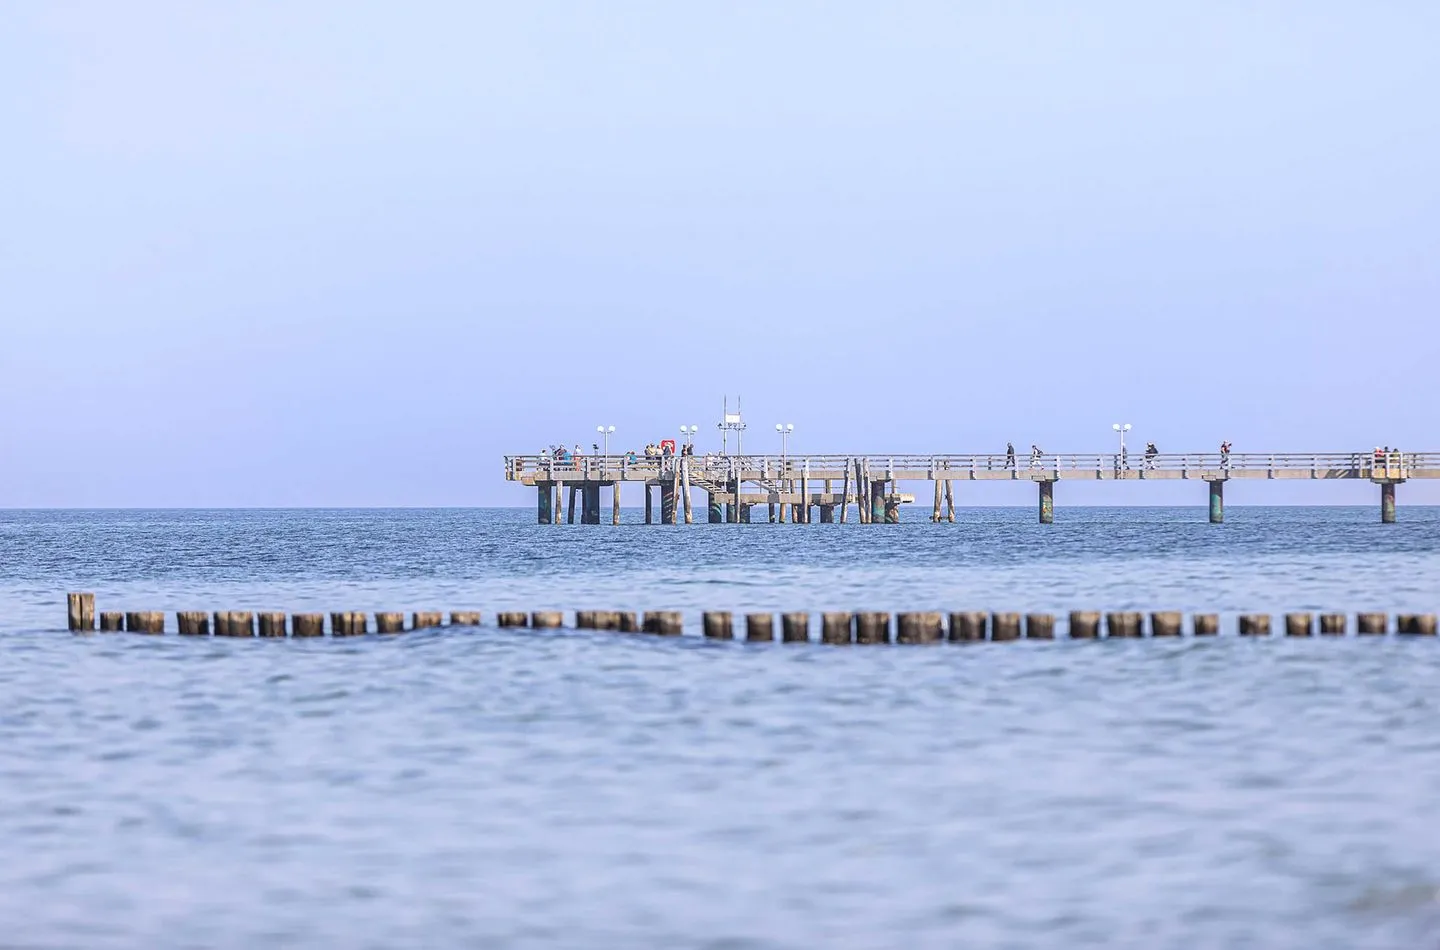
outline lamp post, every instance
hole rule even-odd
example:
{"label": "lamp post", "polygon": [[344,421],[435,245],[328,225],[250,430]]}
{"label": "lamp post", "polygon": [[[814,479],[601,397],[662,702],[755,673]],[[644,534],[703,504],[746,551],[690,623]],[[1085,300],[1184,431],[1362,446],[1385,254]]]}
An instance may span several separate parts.
{"label": "lamp post", "polygon": [[1126,465],[1125,433],[1132,429],[1132,425],[1128,423],[1113,423],[1112,428],[1119,436],[1119,466]]}
{"label": "lamp post", "polygon": [[777,423],[775,426],[776,431],[782,435],[782,465],[784,464],[788,454],[788,436],[793,433],[794,428],[794,424],[783,424]]}
{"label": "lamp post", "polygon": [[601,460],[602,472],[606,466],[606,459],[608,456],[608,437],[616,431],[614,426],[598,425],[596,432],[601,434],[604,447]]}
{"label": "lamp post", "polygon": [[698,425],[680,425],[680,431],[687,446],[693,446],[694,439],[698,431]]}

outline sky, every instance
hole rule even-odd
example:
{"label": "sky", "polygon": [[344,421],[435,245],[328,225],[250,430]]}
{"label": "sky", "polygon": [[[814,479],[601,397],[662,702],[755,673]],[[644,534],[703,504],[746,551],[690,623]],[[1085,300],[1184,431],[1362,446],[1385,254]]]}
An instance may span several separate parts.
{"label": "sky", "polygon": [[[226,3],[15,0],[0,16],[0,507],[533,505],[532,493],[503,480],[502,456],[594,440],[597,423],[617,427],[612,449],[637,448],[699,423],[701,451],[717,448],[722,397],[743,398],[750,451],[779,450],[775,422],[793,423],[792,453],[1002,451],[1006,440],[1059,452],[1113,451],[1115,421],[1166,451],[1361,451],[1380,444],[1440,452],[1436,420],[1440,285],[1440,5],[1425,2],[985,3],[365,2]],[[1379,503],[1370,483],[1232,482],[1228,504]],[[1203,484],[1060,484],[1055,504],[1205,504]],[[966,486],[959,504],[1034,504],[1033,485]],[[1399,503],[1440,503],[1440,484],[1402,485]]]}

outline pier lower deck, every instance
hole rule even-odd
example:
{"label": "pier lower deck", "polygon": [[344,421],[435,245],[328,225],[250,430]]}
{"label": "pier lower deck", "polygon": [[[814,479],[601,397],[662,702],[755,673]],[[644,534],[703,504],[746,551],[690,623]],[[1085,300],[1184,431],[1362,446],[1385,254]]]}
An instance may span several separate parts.
{"label": "pier lower deck", "polygon": [[900,505],[914,503],[916,496],[898,491],[898,482],[933,482],[932,521],[954,520],[953,482],[1029,481],[1037,484],[1040,522],[1052,523],[1055,482],[1080,480],[1103,481],[1193,480],[1207,483],[1210,521],[1223,522],[1223,487],[1230,479],[1365,480],[1380,486],[1382,523],[1394,522],[1396,486],[1410,479],[1440,479],[1440,453],[1192,453],[1144,455],[1043,454],[1038,456],[978,455],[673,456],[664,458],[602,456],[556,459],[545,456],[506,456],[505,479],[538,489],[538,516],[541,523],[560,523],[565,489],[571,490],[565,520],[574,522],[576,497],[581,497],[581,523],[600,524],[600,488],[608,486],[612,495],[612,522],[618,524],[623,484],[636,482],[644,488],[647,523],[654,523],[652,489],[661,496],[660,523],[694,522],[692,492],[706,492],[708,522],[750,522],[754,505],[766,505],[768,520],[807,523],[818,510],[820,522],[847,522],[852,506],[860,523],[898,522]]}

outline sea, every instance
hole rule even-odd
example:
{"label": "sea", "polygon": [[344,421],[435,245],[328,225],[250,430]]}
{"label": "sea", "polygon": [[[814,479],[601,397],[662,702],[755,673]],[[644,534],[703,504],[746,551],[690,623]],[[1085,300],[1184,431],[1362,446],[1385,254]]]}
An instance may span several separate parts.
{"label": "sea", "polygon": [[[533,509],[1,511],[0,523],[0,948],[1029,948],[1440,948],[1440,637],[1237,637],[1236,615],[1291,611],[1440,611],[1440,508],[1402,507],[1398,525],[1380,525],[1374,508],[1229,507],[1224,525],[1209,525],[1203,508],[1067,508],[1040,526],[1032,509],[961,508],[956,523],[933,524],[906,508],[901,525],[646,525],[629,509],[621,526],[537,525]],[[1056,641],[865,647],[706,641],[699,633],[704,610],[821,612],[827,610],[1047,611],[1061,617]],[[485,610],[486,625],[344,639],[238,640],[175,636],[174,610]],[[1215,638],[1069,641],[1063,615],[1078,609],[1216,611],[1223,625]],[[603,609],[684,611],[683,637],[495,627],[495,611]],[[93,590],[99,610],[166,610],[167,636],[66,633],[65,594]]]}

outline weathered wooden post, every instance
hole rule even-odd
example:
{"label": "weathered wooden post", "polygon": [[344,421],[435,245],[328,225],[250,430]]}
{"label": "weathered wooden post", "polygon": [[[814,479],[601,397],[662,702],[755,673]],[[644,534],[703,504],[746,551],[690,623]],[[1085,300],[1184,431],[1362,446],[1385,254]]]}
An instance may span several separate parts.
{"label": "weathered wooden post", "polygon": [[930,644],[943,642],[945,635],[942,613],[937,612],[903,612],[896,615],[896,643],[901,644]]}
{"label": "weathered wooden post", "polygon": [[746,640],[752,642],[774,642],[774,619],[771,613],[748,613],[746,617]]}
{"label": "weathered wooden post", "polygon": [[292,614],[291,620],[292,636],[298,638],[323,637],[324,632],[324,615],[317,613]]}
{"label": "weathered wooden post", "polygon": [[1153,637],[1177,637],[1182,634],[1183,616],[1180,611],[1159,611],[1151,613],[1150,618],[1151,632]]}
{"label": "weathered wooden post", "polygon": [[1311,613],[1298,612],[1286,613],[1284,618],[1285,628],[1285,635],[1289,637],[1310,637],[1313,632],[1313,617]]}
{"label": "weathered wooden post", "polygon": [[648,611],[644,613],[643,632],[660,635],[680,635],[683,631],[683,619],[680,611]]}
{"label": "weathered wooden post", "polygon": [[178,634],[188,636],[209,636],[209,614],[205,611],[180,611],[176,613]]}
{"label": "weathered wooden post", "polygon": [[578,486],[572,484],[568,485],[569,492],[567,502],[566,524],[575,524],[575,512],[577,496],[580,490]]}
{"label": "weathered wooden post", "polygon": [[622,480],[616,479],[612,484],[612,525],[617,526],[621,524],[622,490]]}
{"label": "weathered wooden post", "polygon": [[1396,482],[1387,480],[1381,483],[1381,522],[1385,524],[1392,524],[1396,522]]}
{"label": "weathered wooden post", "polygon": [[931,519],[933,523],[940,523],[942,519],[943,485],[937,474],[932,471],[932,478],[934,478],[933,506]]}
{"label": "weathered wooden post", "polygon": [[443,616],[441,612],[431,611],[417,611],[412,613],[411,630],[420,630],[438,628],[443,625]]}
{"label": "weathered wooden post", "polygon": [[949,640],[958,642],[983,641],[987,639],[987,627],[988,615],[981,611],[951,612],[949,626]]}
{"label": "weathered wooden post", "polygon": [[1271,617],[1267,614],[1245,614],[1240,616],[1238,621],[1239,635],[1244,636],[1269,636],[1271,632]]}
{"label": "weathered wooden post", "polygon": [[1342,613],[1325,613],[1319,617],[1319,632],[1323,635],[1345,635],[1347,628],[1347,616]]}
{"label": "weathered wooden post", "polygon": [[523,611],[505,611],[497,613],[497,626],[504,628],[520,628],[527,627],[529,619],[528,614]]}
{"label": "weathered wooden post", "polygon": [[257,617],[258,623],[258,635],[262,638],[286,638],[286,613],[280,612],[267,611],[258,613]]}
{"label": "weathered wooden post", "polygon": [[560,483],[555,483],[554,490],[553,511],[552,524],[557,525],[562,524],[563,504],[563,490]]}
{"label": "weathered wooden post", "polygon": [[1025,639],[1040,639],[1049,640],[1054,639],[1055,619],[1053,615],[1046,613],[1028,613],[1025,617]]}
{"label": "weathered wooden post", "polygon": [[1387,632],[1388,618],[1386,614],[1373,612],[1357,613],[1356,621],[1357,635],[1383,635]]}
{"label": "weathered wooden post", "polygon": [[164,613],[156,611],[134,611],[126,613],[126,630],[133,633],[156,634],[164,634]]}
{"label": "weathered wooden post", "polygon": [[1209,523],[1214,524],[1224,523],[1224,479],[1216,479],[1208,481],[1209,489]]}
{"label": "weathered wooden post", "polygon": [[704,636],[708,639],[733,640],[733,616],[731,612],[725,611],[705,612],[702,616],[702,620]]}
{"label": "weathered wooden post", "polygon": [[469,627],[480,626],[482,623],[482,616],[481,612],[475,611],[452,611],[450,614],[450,625],[460,627]]}
{"label": "weathered wooden post", "polygon": [[645,524],[649,525],[653,524],[653,504],[651,491],[651,487],[647,482],[644,486]]}
{"label": "weathered wooden post", "polygon": [[808,467],[808,459],[803,466],[800,481],[800,492],[801,502],[797,509],[797,523],[810,523],[810,501]]}
{"label": "weathered wooden post", "polygon": [[1068,634],[1070,639],[1098,639],[1100,630],[1101,614],[1097,611],[1071,611],[1069,615]]}
{"label": "weathered wooden post", "polygon": [[362,611],[345,611],[343,612],[332,612],[330,616],[332,637],[341,637],[358,636],[366,634],[368,629],[368,621],[366,613]]}
{"label": "weathered wooden post", "polygon": [[95,624],[95,595],[91,593],[69,593],[67,597],[67,616],[68,630],[72,632],[89,632],[94,630]]}
{"label": "weathered wooden post", "polygon": [[1192,633],[1194,637],[1214,636],[1219,634],[1219,618],[1217,614],[1210,613],[1202,614],[1197,613],[1192,616]]}
{"label": "weathered wooden post", "polygon": [[1108,638],[1134,638],[1143,636],[1143,619],[1141,614],[1136,612],[1111,612],[1106,614],[1106,634]]}
{"label": "weathered wooden post", "polygon": [[554,484],[550,482],[537,482],[538,516],[538,524],[550,524],[553,519],[552,507],[554,498]]}
{"label": "weathered wooden post", "polygon": [[1054,516],[1054,504],[1053,497],[1054,481],[1046,479],[1038,481],[1039,491],[1039,524],[1053,524]]}
{"label": "weathered wooden post", "polygon": [[690,468],[690,456],[680,456],[680,465],[682,481],[681,494],[685,524],[693,524],[693,503],[691,495]]}
{"label": "weathered wooden post", "polygon": [[807,642],[809,638],[809,614],[804,612],[787,612],[781,614],[781,636],[782,642],[790,643],[797,642]]}
{"label": "weathered wooden post", "polygon": [[853,617],[850,612],[827,612],[822,614],[821,637],[821,643],[833,645],[850,644],[852,640],[852,631]]}
{"label": "weathered wooden post", "polygon": [[[215,635],[220,636],[251,638],[255,637],[254,618],[253,613],[248,611],[230,611],[216,613]],[[223,616],[224,623],[219,622]]]}
{"label": "weathered wooden post", "polygon": [[955,523],[955,505],[954,501],[952,480],[946,479],[944,483],[944,490],[947,512],[947,521],[950,523]]}
{"label": "weathered wooden post", "polygon": [[563,627],[563,612],[551,610],[540,610],[531,612],[530,622],[531,628],[544,629],[551,629]]}
{"label": "weathered wooden post", "polygon": [[619,632],[636,633],[642,632],[642,627],[636,613],[632,611],[617,611],[612,612],[615,618],[616,628]]}
{"label": "weathered wooden post", "polygon": [[1405,635],[1432,636],[1437,635],[1437,619],[1435,614],[1406,614],[1397,616],[1397,633]]}
{"label": "weathered wooden post", "polygon": [[378,634],[396,634],[405,632],[403,612],[375,612],[375,629]]}
{"label": "weathered wooden post", "polygon": [[1007,641],[1016,640],[1021,637],[1021,614],[1012,612],[997,612],[991,614],[991,641]]}
{"label": "weathered wooden post", "polygon": [[855,640],[856,644],[888,644],[890,640],[890,614],[886,612],[867,611],[854,613]]}
{"label": "weathered wooden post", "polygon": [[124,630],[124,613],[117,611],[104,611],[99,613],[99,630],[102,632],[119,632]]}
{"label": "weathered wooden post", "polygon": [[848,510],[851,500],[851,461],[846,459],[845,464],[844,475],[842,483],[842,498],[839,515],[839,522],[843,524],[847,522]]}

